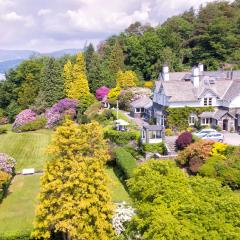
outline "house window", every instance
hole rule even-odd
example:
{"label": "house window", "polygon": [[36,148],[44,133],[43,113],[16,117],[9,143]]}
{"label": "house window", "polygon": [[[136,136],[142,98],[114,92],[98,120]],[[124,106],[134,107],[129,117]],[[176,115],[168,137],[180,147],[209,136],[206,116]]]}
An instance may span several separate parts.
{"label": "house window", "polygon": [[208,125],[212,123],[212,118],[202,118],[202,122],[201,120],[202,124],[203,125]]}
{"label": "house window", "polygon": [[195,117],[194,116],[190,116],[189,119],[189,125],[194,125],[195,123]]}
{"label": "house window", "polygon": [[161,139],[162,137],[162,132],[159,130],[155,131],[150,131],[149,133],[150,139]]}
{"label": "house window", "polygon": [[136,113],[140,113],[141,112],[141,108],[136,108],[135,111]]}
{"label": "house window", "polygon": [[145,111],[145,109],[143,108],[141,108],[141,113],[144,113]]}
{"label": "house window", "polygon": [[164,126],[165,126],[165,117],[166,116],[162,115],[158,118],[158,122],[157,125]]}
{"label": "house window", "polygon": [[204,98],[204,106],[212,106],[212,98]]}

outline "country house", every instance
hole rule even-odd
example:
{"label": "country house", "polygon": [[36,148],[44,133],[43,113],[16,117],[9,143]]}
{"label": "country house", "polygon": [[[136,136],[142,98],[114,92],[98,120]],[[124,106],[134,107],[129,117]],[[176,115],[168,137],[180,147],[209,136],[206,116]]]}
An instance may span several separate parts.
{"label": "country house", "polygon": [[[151,105],[146,99],[142,99],[144,102],[139,99],[139,101],[132,104],[132,111],[137,111],[141,106],[141,113],[143,112],[146,116],[152,116],[156,119],[157,125],[164,126],[166,117],[166,107],[172,108],[193,107],[195,108],[200,107],[212,107],[214,111],[208,111],[204,112],[199,115],[193,114],[189,115],[189,125],[194,125],[196,121],[200,121],[201,125],[208,125],[212,127],[219,126],[222,130],[231,131],[240,131],[240,71],[225,71],[221,70],[217,71],[204,71],[204,67],[202,63],[197,66],[193,68],[191,72],[169,72],[168,66],[163,66],[163,71],[160,73],[158,81],[156,81],[152,101],[152,113],[149,115],[149,107]],[[147,101],[147,104],[144,106]]]}

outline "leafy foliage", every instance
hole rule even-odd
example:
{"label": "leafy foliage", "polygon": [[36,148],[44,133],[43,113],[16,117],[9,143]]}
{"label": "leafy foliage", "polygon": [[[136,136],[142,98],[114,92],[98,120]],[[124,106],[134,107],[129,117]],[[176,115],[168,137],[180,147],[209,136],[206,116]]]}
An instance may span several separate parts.
{"label": "leafy foliage", "polygon": [[111,220],[113,209],[108,191],[106,185],[106,177],[104,169],[104,165],[109,158],[108,149],[104,139],[102,129],[96,122],[85,125],[77,125],[68,119],[63,125],[57,129],[53,139],[51,150],[53,158],[48,162],[46,171],[41,181],[40,203],[37,209],[35,229],[31,236],[37,239],[51,239],[58,234],[64,238],[79,239],[100,239],[105,240],[110,239],[113,235]]}
{"label": "leafy foliage", "polygon": [[17,129],[18,132],[22,132],[33,131],[41,129],[45,127],[47,122],[46,118],[39,116],[41,117],[37,117],[35,121],[26,123],[26,124],[19,126]]}
{"label": "leafy foliage", "polygon": [[0,153],[0,171],[6,172],[7,173],[11,175],[14,173],[14,169],[16,164],[16,160],[8,155],[4,153]]}
{"label": "leafy foliage", "polygon": [[162,142],[163,143],[151,144],[144,144],[142,145],[143,149],[145,152],[158,153],[163,155],[164,154],[167,152],[167,149],[164,143]]}
{"label": "leafy foliage", "polygon": [[104,136],[112,142],[113,142],[119,145],[124,145],[128,143],[129,141],[134,140],[138,140],[139,136],[138,132],[133,131],[125,132],[110,129],[106,131],[105,130]]}
{"label": "leafy foliage", "polygon": [[135,87],[139,81],[136,73],[132,71],[124,71],[126,72],[119,71],[117,74],[117,85],[121,86],[119,87],[125,89],[131,87]]}
{"label": "leafy foliage", "polygon": [[153,239],[207,239],[240,238],[239,220],[240,214],[237,210],[240,205],[240,197],[234,193],[227,187],[222,187],[220,182],[216,180],[197,176],[190,177],[180,169],[174,166],[174,162],[168,161],[158,161],[154,160],[140,165],[134,173],[134,177],[127,181],[136,211],[136,215],[133,219],[129,230],[129,234],[132,239],[137,239],[137,235],[146,240]]}
{"label": "leafy foliage", "polygon": [[167,108],[167,125],[171,128],[176,128],[177,125],[177,130],[185,130],[188,128],[189,124],[188,120],[191,113],[192,114],[196,114],[197,116],[203,112],[208,111],[212,111],[214,110],[213,107],[195,107],[197,108],[191,107],[186,107],[188,106],[181,108]]}
{"label": "leafy foliage", "polygon": [[180,165],[188,167],[191,172],[194,173],[198,172],[199,169],[210,155],[211,155],[211,151],[213,147],[214,143],[215,142],[210,141],[200,140],[192,144],[187,147],[182,151],[178,154],[177,161]]}
{"label": "leafy foliage", "polygon": [[239,147],[235,147],[234,151],[228,152],[228,146],[224,144],[219,144],[215,143],[210,156],[201,167],[199,170],[199,174],[203,176],[205,176],[217,179],[221,181],[224,185],[228,185],[233,189],[239,189],[240,187],[240,156]]}
{"label": "leafy foliage", "polygon": [[124,173],[124,177],[127,179],[132,177],[133,176],[133,172],[136,167],[137,167],[137,163],[135,158],[131,155],[132,154],[128,152],[123,148],[117,148],[115,154],[116,152],[116,163],[119,169]]}
{"label": "leafy foliage", "polygon": [[108,98],[110,103],[116,103],[116,102],[118,99],[120,95],[121,91],[121,89],[119,85],[115,86],[117,87],[111,89],[108,94]]}

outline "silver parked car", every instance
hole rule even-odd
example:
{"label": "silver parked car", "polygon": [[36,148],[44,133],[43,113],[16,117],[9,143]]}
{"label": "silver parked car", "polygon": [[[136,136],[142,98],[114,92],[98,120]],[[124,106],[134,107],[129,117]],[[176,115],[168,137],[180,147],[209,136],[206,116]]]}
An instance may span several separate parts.
{"label": "silver parked car", "polygon": [[214,129],[208,128],[210,129],[203,129],[200,131],[196,133],[192,133],[199,138],[201,138],[207,134],[214,133],[218,132]]}
{"label": "silver parked car", "polygon": [[224,135],[222,133],[216,132],[212,132],[207,134],[204,136],[200,138],[206,140],[211,140],[217,142],[223,142],[224,140]]}

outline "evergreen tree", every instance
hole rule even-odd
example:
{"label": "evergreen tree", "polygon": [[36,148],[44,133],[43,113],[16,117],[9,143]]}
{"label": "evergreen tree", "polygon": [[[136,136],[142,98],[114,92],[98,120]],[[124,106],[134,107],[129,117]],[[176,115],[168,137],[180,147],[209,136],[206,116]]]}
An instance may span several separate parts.
{"label": "evergreen tree", "polygon": [[64,83],[61,65],[54,58],[50,58],[45,64],[42,71],[41,80],[41,85],[40,89],[44,97],[48,107],[52,106],[56,102],[64,97]]}
{"label": "evergreen tree", "polygon": [[114,77],[120,71],[124,69],[124,56],[123,51],[118,41],[116,41],[111,51],[109,58],[109,68],[112,75],[113,73]]}
{"label": "evergreen tree", "polygon": [[34,78],[33,74],[29,73],[28,75],[27,73],[26,79],[22,84],[19,91],[18,96],[18,102],[23,109],[25,109],[29,107],[34,101],[38,93],[39,86],[38,85],[38,84]]}
{"label": "evergreen tree", "polygon": [[100,125],[96,122],[85,125],[78,126],[73,122],[68,119],[64,125],[58,128],[53,139],[52,151],[54,158],[48,162],[47,168],[41,183],[40,202],[37,208],[36,216],[35,229],[31,235],[37,239],[50,239],[56,235],[60,239],[70,239],[81,240],[85,239],[104,240],[112,239],[113,233],[111,219],[113,208],[109,194],[106,185],[106,176],[104,170],[104,165],[109,158],[108,148],[103,137],[103,131]]}
{"label": "evergreen tree", "polygon": [[78,99],[81,100],[81,98],[85,97],[90,94],[89,89],[88,82],[86,74],[86,67],[83,53],[78,53],[76,57],[76,63],[73,65],[71,74],[71,67],[69,62],[64,66],[65,86],[65,92],[67,93],[67,97],[74,99]]}
{"label": "evergreen tree", "polygon": [[70,60],[68,60],[66,64],[64,66],[64,70],[63,75],[64,73],[64,81],[65,95],[68,97],[70,97],[72,88],[73,80],[73,68],[72,64]]}

